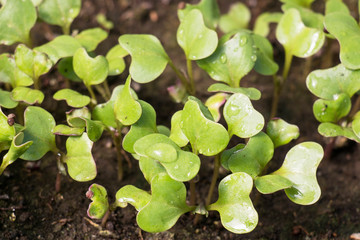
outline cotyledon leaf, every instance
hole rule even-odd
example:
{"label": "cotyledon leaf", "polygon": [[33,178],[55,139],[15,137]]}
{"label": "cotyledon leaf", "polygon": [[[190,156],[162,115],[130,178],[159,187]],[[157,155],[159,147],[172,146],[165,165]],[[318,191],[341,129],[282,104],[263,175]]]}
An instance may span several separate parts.
{"label": "cotyledon leaf", "polygon": [[244,95],[240,93],[236,93],[229,98],[225,104],[224,109],[224,116],[226,121],[228,125],[228,131],[230,136],[235,135],[242,138],[248,138],[255,135],[260,132],[264,125],[264,119],[262,115],[257,111],[253,107],[249,98]]}
{"label": "cotyledon leaf", "polygon": [[60,124],[56,126],[55,127],[53,130],[53,134],[57,135],[66,136],[81,136],[82,134],[85,130],[85,128],[75,128],[67,126],[67,125]]}
{"label": "cotyledon leaf", "polygon": [[219,196],[218,200],[214,203],[207,207],[207,210],[215,210],[219,212],[222,224],[226,229],[234,233],[239,234],[247,233],[253,230],[256,226],[258,222],[258,215],[253,205],[249,196],[253,186],[253,182],[252,178],[248,174],[241,172],[237,173],[234,173],[222,179],[219,185]]}
{"label": "cotyledon leaf", "polygon": [[288,10],[289,9],[293,8],[298,10],[300,14],[302,20],[306,27],[315,28],[323,31],[324,25],[323,26],[324,17],[322,14],[312,11],[312,10],[302,6],[297,5],[299,4],[289,2],[282,5],[282,9],[284,12]]}
{"label": "cotyledon leaf", "polygon": [[128,203],[135,207],[136,210],[139,211],[143,209],[150,201],[151,199],[151,195],[147,192],[134,186],[130,185],[126,185],[117,191],[116,196],[116,200],[115,204],[118,206],[123,208],[127,206]]}
{"label": "cotyledon leaf", "polygon": [[90,28],[92,29],[87,29],[81,32],[77,35],[75,37],[84,48],[89,52],[91,52],[95,50],[99,43],[106,39],[108,37],[108,33],[100,28]]}
{"label": "cotyledon leaf", "polygon": [[90,102],[90,97],[83,95],[78,92],[71,89],[61,89],[54,94],[53,97],[56,100],[65,100],[69,106],[77,108],[81,108],[89,104]]}
{"label": "cotyledon leaf", "polygon": [[103,218],[103,217],[108,210],[109,206],[108,198],[106,189],[102,186],[98,184],[92,184],[89,188],[86,194],[87,197],[92,201],[89,205],[87,212],[88,216],[93,219],[99,219]]}
{"label": "cotyledon leaf", "polygon": [[254,67],[254,70],[259,73],[265,75],[271,75],[275,74],[278,70],[279,69],[278,65],[273,59],[273,49],[271,44],[268,39],[262,36],[253,33],[252,38],[256,47],[256,59]]}
{"label": "cotyledon leaf", "polygon": [[0,133],[1,131],[0,138],[0,142],[11,142],[14,137],[16,133],[15,131],[15,127],[8,124],[8,118],[3,112],[1,108],[0,109]]}
{"label": "cotyledon leaf", "polygon": [[253,31],[255,34],[266,37],[268,35],[270,31],[270,26],[269,28],[270,23],[277,23],[280,21],[282,14],[282,13],[275,12],[273,13],[266,12],[259,15],[256,20],[255,23]]}
{"label": "cotyledon leaf", "polygon": [[121,45],[115,45],[114,47],[109,50],[105,56],[109,64],[109,74],[110,76],[117,75],[121,74],[125,69],[125,62],[123,58],[129,54],[126,50],[121,47]]}
{"label": "cotyledon leaf", "polygon": [[230,9],[228,13],[223,15],[220,17],[219,26],[221,30],[225,33],[228,33],[235,30],[243,29],[247,28],[251,18],[251,13],[247,6],[240,2],[238,2],[232,5],[231,5]]}
{"label": "cotyledon leaf", "polygon": [[187,145],[189,141],[182,130],[180,125],[182,117],[182,110],[180,110],[173,114],[172,118],[171,119],[171,132],[169,138],[176,143],[179,147],[183,147]]}
{"label": "cotyledon leaf", "polygon": [[28,88],[29,87],[17,87],[13,89],[11,93],[11,98],[16,101],[20,102],[21,101],[31,105],[36,103],[41,104],[44,99],[45,96],[44,95],[40,90]]}
{"label": "cotyledon leaf", "polygon": [[296,139],[299,137],[300,131],[299,133],[299,128],[295,125],[287,123],[287,122],[282,119],[278,118],[270,120],[267,125],[266,132],[271,139],[274,145],[274,148],[284,145],[290,142],[291,140]]}
{"label": "cotyledon leaf", "polygon": [[16,65],[15,61],[13,57],[7,54],[1,54],[0,57],[0,82],[9,83],[12,87],[13,88],[23,86],[29,86],[33,84],[33,79],[19,69]]}
{"label": "cotyledon leaf", "polygon": [[351,126],[353,131],[359,139],[360,137],[360,111],[358,112],[357,112],[353,118],[352,124]]}
{"label": "cotyledon leaf", "polygon": [[160,164],[160,162],[147,157],[140,157],[139,160],[139,165],[140,169],[148,183],[151,184],[152,181],[154,177],[162,173],[166,173],[166,170],[163,165]]}
{"label": "cotyledon leaf", "polygon": [[146,83],[154,80],[164,71],[167,64],[170,60],[160,42],[156,37],[152,35],[138,34],[126,34],[119,37],[119,42],[122,48],[126,50],[131,56],[132,60],[129,71],[134,81],[141,83]]}
{"label": "cotyledon leaf", "polygon": [[334,100],[329,100],[319,99],[314,103],[313,108],[313,112],[316,119],[320,122],[332,122],[336,123],[337,122],[343,117],[344,117],[350,112],[351,108],[351,100],[349,96],[345,93],[342,93],[338,95],[334,95]]}
{"label": "cotyledon leaf", "polygon": [[350,12],[346,4],[341,0],[328,0],[327,2],[326,0],[325,11],[325,15],[328,15],[335,12],[342,12],[346,14],[350,15]]}
{"label": "cotyledon leaf", "polygon": [[241,143],[229,149],[225,150],[221,153],[220,161],[223,167],[229,171],[231,171],[230,170],[229,166],[228,161],[232,155],[236,153],[238,151],[244,148],[245,146],[246,145]]}
{"label": "cotyledon leaf", "polygon": [[208,98],[205,103],[205,106],[207,106],[213,117],[215,121],[216,122],[218,122],[220,120],[221,116],[220,109],[222,105],[226,102],[226,97],[227,99],[228,95],[224,93],[216,93],[216,94]]}
{"label": "cotyledon leaf", "polygon": [[236,93],[241,93],[245,95],[251,99],[252,100],[259,100],[261,97],[261,93],[258,89],[254,88],[233,87],[231,87],[225,84],[219,83],[215,83],[210,86],[207,91],[212,92],[217,92]]}
{"label": "cotyledon leaf", "polygon": [[82,128],[86,127],[86,131],[89,138],[92,142],[96,142],[101,136],[103,132],[104,128],[103,124],[99,121],[90,119],[90,118],[85,117],[81,116],[76,116],[78,117],[69,117],[67,120],[70,126],[77,128]]}
{"label": "cotyledon leaf", "polygon": [[13,100],[11,97],[11,92],[5,91],[0,89],[0,107],[5,107],[3,108],[10,109],[15,108],[18,104],[18,102]]}
{"label": "cotyledon leaf", "polygon": [[360,143],[360,137],[356,135],[352,128],[350,127],[343,127],[333,123],[325,122],[327,123],[321,123],[318,128],[318,132],[322,135],[326,137],[333,137],[342,136]]}

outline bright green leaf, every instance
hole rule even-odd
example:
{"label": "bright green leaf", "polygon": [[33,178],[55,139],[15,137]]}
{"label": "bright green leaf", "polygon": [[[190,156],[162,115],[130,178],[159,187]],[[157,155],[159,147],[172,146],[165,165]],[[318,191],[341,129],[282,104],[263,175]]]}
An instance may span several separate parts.
{"label": "bright green leaf", "polygon": [[273,12],[275,13],[264,12],[257,17],[253,31],[256,34],[265,37],[269,34],[270,30],[270,26],[269,28],[270,23],[278,23],[280,20],[283,14],[281,13]]}
{"label": "bright green leaf", "polygon": [[82,80],[78,77],[74,71],[73,66],[73,57],[66,57],[62,59],[61,59],[57,65],[57,68],[60,73],[65,77],[75,82],[82,82]]}
{"label": "bright green leaf", "polygon": [[2,112],[1,107],[0,109],[0,133],[1,131],[0,138],[0,143],[3,142],[11,142],[15,135],[15,130],[14,126],[10,126],[8,123],[8,119],[6,115]]}
{"label": "bright green leaf", "polygon": [[103,132],[104,128],[103,124],[99,121],[91,120],[90,118],[82,117],[71,117],[67,119],[67,120],[70,126],[77,128],[81,128],[86,127],[86,131],[89,138],[92,142],[94,142],[98,140],[101,136]]}
{"label": "bright green leaf", "polygon": [[139,165],[140,169],[148,183],[151,184],[152,181],[154,177],[162,173],[166,173],[166,169],[157,161],[147,157],[140,157],[139,161]]}
{"label": "bright green leaf", "polygon": [[208,89],[209,92],[218,92],[237,93],[241,93],[245,95],[251,99],[252,100],[259,100],[261,97],[261,93],[258,89],[254,88],[249,88],[235,87],[231,87],[225,84],[219,83],[214,83],[216,84],[212,84]]}
{"label": "bright green leaf", "polygon": [[169,61],[169,58],[161,44],[159,40],[155,36],[151,35],[146,35],[127,34],[120,36],[119,41],[121,47],[131,55],[132,59],[129,71],[132,78],[137,82],[142,83],[146,83],[154,80],[164,71],[166,66]]}
{"label": "bright green leaf", "polygon": [[180,110],[173,114],[172,118],[171,119],[171,133],[169,137],[170,139],[176,143],[179,147],[183,147],[186,146],[189,141],[182,130],[180,125],[182,117],[182,110]]}
{"label": "bright green leaf", "polygon": [[1,54],[0,57],[0,82],[9,83],[13,88],[21,86],[29,86],[33,84],[33,80],[27,75],[18,68],[15,63],[15,60],[6,54]]}
{"label": "bright green leaf", "polygon": [[299,134],[299,129],[296,125],[290,124],[285,121],[282,119],[276,118],[278,119],[273,119],[269,121],[267,125],[266,132],[271,139],[273,143],[275,148],[286,144],[290,142],[290,141],[298,138],[300,133]]}
{"label": "bright green leaf", "polygon": [[286,189],[291,187],[295,184],[286,178],[279,175],[266,175],[255,179],[255,185],[258,191],[263,194],[268,194],[273,193],[280,190]]}
{"label": "bright green leaf", "polygon": [[223,151],[220,158],[220,161],[223,167],[229,171],[231,171],[230,170],[229,166],[228,161],[232,155],[236,153],[238,151],[244,148],[245,146],[245,144],[239,144],[229,149]]}
{"label": "bright green leaf", "polygon": [[335,137],[342,136],[360,143],[360,137],[358,137],[355,133],[352,128],[348,127],[343,127],[333,123],[321,123],[318,128],[318,132],[322,135],[326,137]]}
{"label": "bright green leaf", "polygon": [[310,9],[306,8],[307,7],[300,6],[294,3],[286,3],[282,6],[282,10],[285,12],[288,10],[293,8],[299,11],[300,15],[302,20],[306,27],[315,28],[322,31],[324,27],[323,23],[324,19],[324,17],[322,14],[318,13],[315,12]]}
{"label": "bright green leaf", "polygon": [[206,100],[205,105],[206,106],[207,106],[213,117],[216,123],[217,122],[220,120],[221,116],[220,112],[220,108],[226,101],[226,97],[227,99],[228,95],[223,93],[217,93]]}
{"label": "bright green leaf", "polygon": [[222,224],[228,230],[234,233],[239,234],[247,233],[252,231],[256,226],[258,222],[258,215],[253,205],[249,196],[253,186],[253,180],[249,175],[245,173],[240,172],[238,173],[234,173],[222,179],[219,185],[219,197],[217,201],[209,206],[207,210],[215,210],[219,212]]}
{"label": "bright green leaf", "polygon": [[90,102],[90,97],[83,95],[71,89],[61,89],[54,94],[53,98],[56,100],[65,100],[69,106],[77,108],[81,108],[89,104]]}
{"label": "bright green leaf", "polygon": [[90,28],[92,29],[87,29],[83,31],[74,37],[79,41],[79,43],[87,50],[85,51],[90,52],[94,51],[99,44],[100,43],[108,37],[108,33],[100,28]]}
{"label": "bright green leaf", "polygon": [[141,210],[149,203],[151,199],[151,195],[147,192],[131,185],[126,185],[117,191],[116,196],[116,205],[123,208],[127,206],[128,202],[129,203],[135,207],[137,211]]}
{"label": "bright green leaf", "polygon": [[335,123],[343,117],[344,117],[350,112],[351,108],[351,100],[349,96],[345,93],[341,93],[343,94],[336,95],[334,96],[335,100],[329,100],[319,99],[314,103],[313,108],[314,115],[316,119],[320,122],[333,122]]}
{"label": "bright green leaf", "polygon": [[350,12],[346,4],[341,1],[343,0],[327,0],[326,2],[325,15],[328,15],[332,13],[339,12],[341,12],[350,15]]}
{"label": "bright green leaf", "polygon": [[253,33],[252,38],[256,47],[256,60],[254,68],[255,71],[263,75],[272,75],[276,73],[278,71],[279,67],[277,63],[273,60],[273,49],[271,44],[268,39],[259,35]]}
{"label": "bright green leaf", "polygon": [[66,136],[81,136],[85,130],[84,128],[75,128],[67,126],[67,125],[60,124],[56,126],[55,127],[53,130],[53,134],[57,135]]}
{"label": "bright green leaf", "polygon": [[235,30],[243,29],[247,28],[251,18],[251,13],[247,6],[240,2],[234,3],[236,4],[231,5],[229,12],[226,14],[221,16],[219,24],[220,29],[225,33],[228,33]]}
{"label": "bright green leaf", "polygon": [[10,109],[15,108],[18,104],[19,103],[11,99],[11,92],[5,91],[0,89],[0,107],[5,107],[3,108]]}
{"label": "bright green leaf", "polygon": [[86,194],[87,197],[92,201],[89,205],[87,212],[88,216],[93,219],[101,219],[105,214],[108,210],[109,206],[108,198],[106,189],[102,186],[97,184],[92,184],[89,188]]}
{"label": "bright green leaf", "polygon": [[310,8],[311,4],[316,0],[280,0],[281,2],[286,3],[291,3],[301,6],[305,7]]}
{"label": "bright green leaf", "polygon": [[44,95],[40,90],[32,89],[25,87],[17,87],[13,89],[11,95],[12,99],[16,101],[21,101],[31,105],[36,103],[41,104],[44,99]]}
{"label": "bright green leaf", "polygon": [[358,112],[357,112],[353,118],[352,125],[352,129],[353,131],[360,140],[360,111]]}
{"label": "bright green leaf", "polygon": [[128,52],[119,45],[116,45],[108,51],[106,55],[106,58],[109,64],[109,75],[112,76],[121,74],[125,69],[125,63],[123,58],[128,55]]}

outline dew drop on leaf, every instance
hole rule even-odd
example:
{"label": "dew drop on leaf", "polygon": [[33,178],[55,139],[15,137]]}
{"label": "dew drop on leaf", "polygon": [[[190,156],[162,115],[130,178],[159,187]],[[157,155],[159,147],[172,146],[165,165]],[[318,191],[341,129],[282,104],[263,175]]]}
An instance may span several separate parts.
{"label": "dew drop on leaf", "polygon": [[256,55],[252,55],[251,58],[251,60],[255,62],[257,60],[257,56]]}
{"label": "dew drop on leaf", "polygon": [[222,55],[221,55],[220,59],[221,63],[224,63],[222,64],[226,63],[227,59],[226,55],[224,54]]}
{"label": "dew drop on leaf", "polygon": [[246,36],[242,36],[240,39],[240,46],[244,46],[247,42],[247,40],[248,40]]}

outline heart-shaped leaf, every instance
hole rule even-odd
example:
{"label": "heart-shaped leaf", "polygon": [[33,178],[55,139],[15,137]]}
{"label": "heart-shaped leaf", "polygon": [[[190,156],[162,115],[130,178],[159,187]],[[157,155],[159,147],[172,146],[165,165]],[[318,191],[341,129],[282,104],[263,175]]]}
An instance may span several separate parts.
{"label": "heart-shaped leaf", "polygon": [[307,8],[299,5],[295,3],[290,3],[290,2],[283,4],[282,9],[284,12],[288,10],[293,8],[299,11],[300,15],[302,20],[306,27],[315,28],[319,30],[323,30],[324,26],[323,25],[324,17],[322,14],[318,13],[315,12],[310,9]]}
{"label": "heart-shaped leaf", "polygon": [[227,99],[228,95],[223,93],[217,93],[206,100],[205,105],[206,106],[207,106],[213,117],[216,123],[217,122],[220,120],[221,116],[220,112],[220,108],[226,101],[226,97]]}
{"label": "heart-shaped leaf", "polygon": [[238,173],[234,173],[222,179],[219,185],[219,196],[218,200],[214,203],[207,207],[207,210],[215,210],[219,212],[222,224],[226,229],[234,233],[239,234],[247,233],[252,231],[256,226],[258,222],[258,215],[253,205],[249,196],[253,186],[253,180],[249,175],[245,173],[240,172]]}
{"label": "heart-shaped leaf", "polygon": [[218,43],[218,39],[217,34],[215,31],[208,28],[205,25],[201,11],[197,9],[193,9],[187,14],[185,16],[182,20],[177,31],[177,41],[178,43],[184,51],[187,59],[192,60],[197,60],[205,58],[209,56],[214,52],[216,48]]}
{"label": "heart-shaped leaf", "polygon": [[226,170],[230,171],[229,164],[228,166],[228,161],[232,155],[236,153],[238,151],[244,148],[245,146],[245,144],[239,144],[229,149],[223,151],[220,158],[220,161],[222,165]]}
{"label": "heart-shaped leaf", "polygon": [[33,143],[30,147],[20,158],[26,160],[31,161],[38,160],[44,156],[48,151],[57,151],[55,140],[55,136],[52,131],[56,124],[54,119],[52,115],[41,107],[30,106],[26,108],[24,115],[25,128],[23,132],[24,132],[24,138],[23,142],[27,142],[32,141]]}
{"label": "heart-shaped leaf", "polygon": [[97,174],[96,166],[95,162],[91,153],[92,145],[93,147],[93,142],[89,138],[85,132],[79,137],[69,137],[66,142],[67,153],[65,157],[65,163],[67,164],[68,170],[70,177],[77,181],[82,182],[89,181],[95,178]]}
{"label": "heart-shaped leaf", "polygon": [[286,3],[291,3],[301,6],[305,7],[310,8],[311,4],[316,0],[280,0],[281,2]]}
{"label": "heart-shaped leaf", "polygon": [[193,149],[193,152],[202,154],[206,156],[212,156],[217,154],[223,150],[227,145],[229,141],[229,136],[226,130],[222,125],[215,122],[205,117],[204,113],[201,110],[199,103],[195,100],[189,99],[186,103],[182,112],[181,121],[180,125],[185,135],[190,142]]}
{"label": "heart-shaped leaf", "polygon": [[135,153],[134,149],[134,145],[137,140],[149,134],[154,133],[157,131],[156,126],[156,113],[152,106],[149,104],[143,101],[139,100],[142,109],[142,113],[141,116],[137,122],[132,125],[129,131],[125,136],[122,143],[124,150],[125,150],[130,153],[134,154]]}
{"label": "heart-shaped leaf", "polygon": [[245,95],[251,99],[252,100],[259,100],[261,97],[261,93],[258,89],[254,88],[249,88],[235,87],[231,87],[225,84],[219,83],[214,83],[216,84],[212,84],[208,89],[209,92],[218,92],[237,93],[241,93]]}
{"label": "heart-shaped leaf", "polygon": [[149,203],[151,199],[151,195],[147,192],[134,186],[130,185],[126,185],[117,191],[116,196],[116,205],[123,208],[127,206],[128,203],[135,207],[137,211],[141,210]]}
{"label": "heart-shaped leaf", "polygon": [[68,125],[58,124],[53,130],[53,134],[57,135],[66,136],[81,136],[85,130],[85,128],[75,128],[67,126]]}
{"label": "heart-shaped leaf", "polygon": [[357,54],[360,50],[358,42],[360,41],[360,28],[358,24],[354,18],[350,15],[346,13],[340,12],[337,12],[326,15],[324,23],[326,28],[330,33],[336,37],[340,44],[340,60],[347,68],[355,70],[360,68],[360,58],[358,54]]}
{"label": "heart-shaped leaf", "polygon": [[0,82],[9,83],[13,88],[21,86],[29,86],[33,84],[33,80],[27,75],[18,68],[15,63],[15,60],[6,54],[1,54],[0,57],[0,73],[1,75]]}
{"label": "heart-shaped leaf", "polygon": [[119,93],[115,101],[114,106],[114,110],[117,121],[118,120],[124,125],[131,125],[138,121],[142,113],[142,109],[140,103],[134,99],[134,98],[131,93],[131,87],[130,89],[131,80],[131,76],[128,76],[128,77],[124,86]]}
{"label": "heart-shaped leaf", "polygon": [[79,41],[79,43],[87,50],[85,51],[90,52],[94,51],[99,44],[100,43],[108,37],[108,33],[100,28],[93,28],[91,29],[87,29],[83,31],[74,37]]}
{"label": "heart-shaped leaf", "polygon": [[84,48],[79,48],[75,53],[73,59],[73,65],[75,73],[81,78],[86,86],[96,85],[101,83],[105,80],[108,75],[108,63],[105,57],[101,56],[96,56],[98,57],[93,58],[89,56]]}
{"label": "heart-shaped leaf", "polygon": [[77,128],[82,128],[86,127],[86,131],[89,138],[92,142],[96,142],[101,136],[103,132],[104,128],[104,127],[100,121],[95,121],[85,117],[69,117],[67,120],[70,126]]}
{"label": "heart-shaped leaf", "polygon": [[346,4],[341,1],[343,0],[330,0],[326,1],[325,15],[328,15],[332,13],[339,12],[341,12],[350,15],[350,12]]}
{"label": "heart-shaped leaf", "polygon": [[24,102],[27,104],[31,105],[36,104],[36,103],[41,104],[44,99],[44,94],[39,90],[29,88],[25,87],[17,87],[12,90],[11,97],[14,100],[19,102],[20,101]]}
{"label": "heart-shaped leaf", "polygon": [[5,107],[3,108],[10,109],[15,108],[18,104],[18,102],[14,101],[11,97],[11,92],[5,91],[0,89],[0,107]]}
{"label": "heart-shaped leaf", "polygon": [[152,181],[154,177],[162,173],[166,173],[166,169],[159,162],[147,157],[140,157],[139,160],[139,165],[140,169],[148,183],[151,184]]}
{"label": "heart-shaped leaf", "polygon": [[[271,175],[278,175],[284,178],[272,177],[269,178],[265,176],[258,178],[256,187],[266,186],[269,181],[271,185],[277,185],[286,186],[285,191],[290,200],[298,204],[305,205],[309,205],[314,203],[320,198],[321,191],[316,178],[316,171],[319,164],[323,157],[324,152],[321,146],[314,142],[303,142],[290,149],[286,156],[283,164],[280,169],[270,174]],[[265,193],[272,188],[276,190],[281,190],[274,187],[269,186],[269,188],[266,187],[257,189],[260,191]],[[283,178],[287,179],[294,184],[290,188],[286,183]],[[265,182],[261,182],[263,178]]]}
{"label": "heart-shaped leaf", "polygon": [[232,154],[228,161],[227,160],[229,169],[233,172],[244,172],[248,174],[253,178],[259,175],[263,170],[269,161],[272,159],[274,151],[274,146],[270,138],[265,133],[261,132],[256,135],[250,138],[250,139],[244,148],[241,149]]}
{"label": "heart-shaped leaf", "polygon": [[158,125],[157,128],[158,133],[162,134],[168,137],[170,136],[170,132],[171,133],[169,128],[163,125]]}
{"label": "heart-shaped leaf", "polygon": [[8,118],[2,111],[0,107],[0,133],[1,131],[0,138],[0,142],[11,142],[15,135],[15,127],[8,124]]}
{"label": "heart-shaped leaf", "polygon": [[112,76],[121,74],[125,69],[125,63],[123,58],[128,55],[128,52],[119,45],[116,45],[107,52],[106,57],[107,60],[109,64],[109,75]]}
{"label": "heart-shaped leaf", "polygon": [[253,33],[252,38],[256,47],[256,60],[254,68],[255,71],[261,74],[266,75],[271,75],[275,74],[278,70],[279,68],[277,64],[273,59],[273,49],[271,44],[268,39],[264,37]]}
{"label": "heart-shaped leaf", "polygon": [[98,184],[92,184],[89,188],[86,194],[87,197],[92,201],[89,205],[87,212],[87,214],[90,218],[95,219],[101,219],[109,209],[109,205],[107,193],[106,189],[102,186]]}
{"label": "heart-shaped leaf", "polygon": [[81,108],[89,104],[90,102],[90,97],[81,94],[71,89],[61,89],[54,94],[53,97],[56,100],[65,100],[69,106],[77,108]]}
{"label": "heart-shaped leaf", "polygon": [[235,135],[242,138],[248,138],[255,135],[261,131],[264,125],[264,119],[262,115],[257,111],[253,107],[249,98],[241,93],[236,93],[231,96],[225,104],[224,109],[224,116],[226,121],[228,125],[228,131],[230,136]]}
{"label": "heart-shaped leaf", "polygon": [[228,33],[232,31],[242,29],[246,29],[250,21],[251,17],[251,13],[250,11],[245,4],[239,2],[232,5],[231,6],[229,12],[226,14],[221,16],[219,23],[220,28],[224,33]]}
{"label": "heart-shaped leaf", "polygon": [[341,93],[343,94],[336,95],[334,96],[335,100],[329,100],[319,99],[314,103],[313,108],[314,115],[316,119],[320,122],[333,122],[335,123],[350,112],[351,108],[351,100],[349,96],[345,93]]}
{"label": "heart-shaped leaf", "polygon": [[172,118],[171,119],[171,132],[169,138],[174,142],[180,147],[182,147],[186,146],[189,141],[182,130],[180,125],[182,117],[182,110],[180,110],[173,114]]}
{"label": "heart-shaped leaf", "polygon": [[342,136],[360,143],[360,137],[356,135],[352,128],[350,127],[343,127],[333,123],[329,123],[327,122],[325,123],[321,123],[318,128],[318,132],[322,135],[326,137],[333,137]]}
{"label": "heart-shaped leaf", "polygon": [[200,10],[203,16],[205,24],[208,28],[215,29],[218,23],[220,16],[220,12],[219,7],[216,1],[217,0],[202,0],[197,4],[186,4],[186,6],[184,9],[178,10],[178,16],[181,22],[182,22],[185,17],[191,10],[196,9]]}
{"label": "heart-shaped leaf", "polygon": [[70,26],[73,21],[79,13],[81,8],[81,0],[45,0],[38,6],[39,17],[44,21],[50,24],[57,25],[62,27],[64,34],[69,34]]}
{"label": "heart-shaped leaf", "polygon": [[234,35],[230,34],[226,35],[221,38],[218,46],[215,52],[208,57],[197,62],[198,65],[203,69],[215,80],[224,82],[233,87],[239,87],[240,80],[254,67],[256,59],[256,49],[253,47],[254,43],[249,33],[244,31],[241,31]]}
{"label": "heart-shaped leaf", "polygon": [[278,13],[276,12],[272,13],[266,12],[259,15],[256,20],[255,23],[253,31],[256,34],[265,37],[269,34],[270,30],[270,26],[269,28],[270,23],[278,23],[280,20],[282,16],[282,13]]}
{"label": "heart-shaped leaf", "polygon": [[255,185],[258,191],[262,193],[263,194],[268,194],[273,193],[280,190],[287,189],[293,186],[294,184],[293,182],[286,178],[280,175],[264,175],[266,176],[262,176],[255,179]]}
{"label": "heart-shaped leaf", "polygon": [[85,124],[84,118],[91,119],[91,115],[90,110],[86,107],[84,107],[80,109],[73,109],[67,112],[66,113],[66,119],[69,125],[69,126],[76,127],[85,127],[86,123]]}
{"label": "heart-shaped leaf", "polygon": [[0,44],[11,45],[16,42],[23,42],[29,44],[30,40],[30,36],[29,34],[31,29],[34,25],[36,21],[37,17],[36,10],[33,4],[30,0],[22,0],[24,1],[16,0],[10,0],[5,3],[2,7],[0,11]]}
{"label": "heart-shaped leaf", "polygon": [[267,125],[266,132],[271,139],[274,145],[274,148],[287,144],[291,141],[298,138],[300,133],[299,134],[299,129],[296,125],[290,124],[285,121],[282,119],[277,118],[270,121],[269,121]]}
{"label": "heart-shaped leaf", "polygon": [[66,57],[62,59],[61,59],[57,65],[57,68],[60,73],[65,77],[75,82],[82,82],[82,80],[78,77],[74,71],[73,66],[73,57]]}
{"label": "heart-shaped leaf", "polygon": [[342,93],[346,93],[351,98],[356,92],[360,90],[360,70],[354,71],[347,69],[342,63],[332,68],[321,70],[316,70],[310,73],[307,78],[306,81],[307,88],[315,95],[320,98],[330,100],[334,100],[336,96]]}
{"label": "heart-shaped leaf", "polygon": [[166,53],[159,40],[155,36],[151,35],[146,35],[127,34],[120,36],[119,41],[120,45],[132,56],[132,60],[129,71],[131,76],[136,82],[143,83],[151,82],[155,79],[164,71],[166,66],[170,59]]}
{"label": "heart-shaped leaf", "polygon": [[74,38],[70,36],[64,35],[62,35],[57,37],[51,41],[45,44],[35,48],[33,49],[46,54],[47,54],[54,64],[60,59],[65,57],[69,57],[73,56],[77,49],[81,48],[81,44]]}
{"label": "heart-shaped leaf", "polygon": [[285,50],[288,54],[303,58],[309,57],[317,52],[322,46],[324,42],[325,36],[323,32],[319,30],[314,28],[310,28],[306,27],[302,21],[299,11],[293,8],[291,8],[285,12],[280,21],[277,27],[276,32],[276,37],[280,43],[284,46]]}
{"label": "heart-shaped leaf", "polygon": [[198,172],[200,168],[200,160],[198,156],[190,152],[184,151],[179,148],[171,139],[166,136],[162,134],[154,133],[156,134],[150,134],[138,140],[134,145],[134,150],[139,156],[146,157],[159,161],[163,165],[170,177],[175,180],[183,182],[188,181],[195,177]]}
{"label": "heart-shaped leaf", "polygon": [[137,216],[137,222],[140,228],[148,232],[160,232],[165,231],[171,228],[176,222],[181,215],[187,212],[193,210],[186,203],[186,189],[184,184],[176,181],[171,178],[165,174],[161,174],[153,178],[151,185],[151,190],[152,194],[149,203],[140,210]]}
{"label": "heart-shaped leaf", "polygon": [[16,160],[31,146],[33,142],[31,141],[27,141],[29,142],[22,143],[24,134],[21,132],[14,137],[12,142],[11,143],[10,148],[6,155],[3,158],[2,163],[0,167],[0,176],[7,166],[11,164]]}
{"label": "heart-shaped leaf", "polygon": [[25,45],[21,44],[19,45],[18,45],[15,51],[15,61],[18,68],[29,76],[33,79],[36,80],[42,75],[48,72],[51,68],[53,64],[52,63],[50,59],[43,53],[29,49]]}

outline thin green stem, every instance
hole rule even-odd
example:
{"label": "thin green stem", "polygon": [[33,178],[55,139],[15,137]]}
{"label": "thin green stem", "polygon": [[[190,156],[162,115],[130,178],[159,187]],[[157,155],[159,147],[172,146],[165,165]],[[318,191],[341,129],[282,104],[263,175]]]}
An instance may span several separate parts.
{"label": "thin green stem", "polygon": [[91,100],[91,105],[93,106],[97,104],[97,102],[95,94],[93,90],[90,85],[86,85],[87,88],[90,94],[91,98],[92,102]]}
{"label": "thin green stem", "polygon": [[110,213],[111,213],[109,209],[105,214],[103,218],[102,217],[101,226],[103,228],[105,228],[108,218],[110,217]]}
{"label": "thin green stem", "polygon": [[70,35],[70,24],[65,24],[67,25],[62,26],[62,30],[65,36],[66,35]]}
{"label": "thin green stem", "polygon": [[11,91],[11,84],[7,83],[5,83],[5,88],[7,91]]}
{"label": "thin green stem", "polygon": [[181,82],[188,92],[190,91],[190,86],[187,79],[186,78],[175,66],[171,60],[170,59],[169,64],[170,66],[173,70],[177,76],[180,80]]}
{"label": "thin green stem", "polygon": [[270,115],[270,119],[274,118],[276,116],[280,92],[280,83],[279,79],[276,74],[274,75],[273,76],[273,83],[274,87],[272,103]]}
{"label": "thin green stem", "polygon": [[190,94],[195,95],[196,91],[194,79],[193,77],[192,62],[190,59],[187,59],[187,70],[190,83]]}
{"label": "thin green stem", "polygon": [[282,87],[285,83],[287,79],[291,65],[293,56],[291,52],[287,50],[285,50],[285,60],[283,72],[282,77],[283,77],[282,84],[281,89]]}
{"label": "thin green stem", "polygon": [[111,96],[111,92],[108,84],[106,80],[105,80],[102,85],[104,86],[106,97],[108,102],[108,100],[109,100]]}
{"label": "thin green stem", "polygon": [[121,130],[120,132],[118,128],[117,130],[117,134],[115,134],[115,132],[110,130],[110,133],[112,137],[116,149],[118,168],[118,179],[120,182],[123,178],[123,159],[121,141],[122,143],[122,139]]}
{"label": "thin green stem", "polygon": [[213,174],[210,187],[209,190],[205,203],[206,207],[208,205],[210,205],[213,194],[215,188],[219,173],[220,165],[220,157],[221,153],[220,153],[216,155],[214,161],[214,167]]}
{"label": "thin green stem", "polygon": [[99,85],[95,85],[96,90],[99,92],[104,101],[108,101],[110,99],[107,95],[105,89]]}

